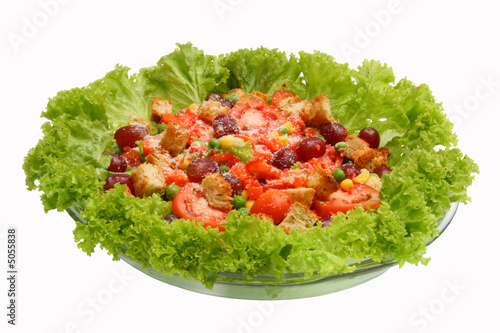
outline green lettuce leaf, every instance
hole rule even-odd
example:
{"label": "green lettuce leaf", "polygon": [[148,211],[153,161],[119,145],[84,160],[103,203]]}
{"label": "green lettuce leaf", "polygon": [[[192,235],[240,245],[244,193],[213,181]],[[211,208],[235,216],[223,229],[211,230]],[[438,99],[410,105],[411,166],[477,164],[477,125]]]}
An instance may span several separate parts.
{"label": "green lettuce leaf", "polygon": [[177,111],[193,103],[200,104],[207,95],[214,92],[221,93],[228,90],[225,83],[229,75],[229,70],[221,65],[219,59],[214,56],[206,55],[200,50],[188,43],[184,45],[178,44],[179,48],[170,54],[163,57],[158,61],[157,66],[142,69],[140,73],[146,84],[146,93],[151,96],[164,98],[173,102],[173,110]]}

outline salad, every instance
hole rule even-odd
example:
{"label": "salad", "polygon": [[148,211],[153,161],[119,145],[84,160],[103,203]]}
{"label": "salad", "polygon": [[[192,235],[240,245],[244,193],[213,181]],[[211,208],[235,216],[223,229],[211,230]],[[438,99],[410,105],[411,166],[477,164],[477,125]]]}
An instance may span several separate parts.
{"label": "salad", "polygon": [[46,211],[76,209],[87,223],[77,223],[74,233],[77,246],[90,255],[98,245],[116,258],[121,254],[163,273],[198,279],[210,289],[220,272],[239,272],[250,278],[264,276],[280,279],[288,272],[324,275],[355,271],[354,262],[369,258],[378,261],[390,259],[398,263],[427,264],[425,241],[437,234],[435,223],[454,202],[468,202],[467,189],[478,170],[477,165],[456,147],[457,139],[451,124],[425,84],[417,86],[405,78],[397,82],[391,69],[376,61],[366,61],[355,70],[325,54],[300,52],[297,56],[265,48],[245,49],[219,56],[207,55],[188,43],[160,59],[157,64],[129,76],[127,67],[117,66],[103,78],[84,87],[60,92],[50,100],[42,115],[49,120],[43,125],[44,136],[28,154],[23,165],[29,190],[41,189],[41,199]]}

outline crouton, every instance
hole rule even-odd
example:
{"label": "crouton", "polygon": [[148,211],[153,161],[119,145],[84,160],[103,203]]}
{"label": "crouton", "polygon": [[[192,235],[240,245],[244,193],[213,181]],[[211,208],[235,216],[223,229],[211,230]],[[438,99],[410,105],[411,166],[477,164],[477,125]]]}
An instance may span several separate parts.
{"label": "crouton", "polygon": [[172,114],[172,102],[161,98],[153,98],[151,105],[152,110],[151,117],[151,121],[158,123],[160,123],[161,120],[164,114]]}
{"label": "crouton", "polygon": [[256,96],[263,100],[263,101],[267,103],[268,99],[269,99],[269,95],[253,90],[251,94]]}
{"label": "crouton", "polygon": [[371,172],[375,172],[379,167],[383,166],[387,166],[387,160],[389,155],[389,151],[387,147],[373,149],[369,147],[368,143],[362,139],[354,135],[349,135],[345,141],[348,145],[346,157],[354,161],[355,164],[362,168],[366,168]]}
{"label": "crouton", "polygon": [[262,213],[257,213],[259,214],[255,214],[251,215],[254,216],[261,220],[266,221],[268,221],[274,224],[274,219],[270,216],[266,214]]}
{"label": "crouton", "polygon": [[348,135],[345,141],[348,146],[346,154],[347,158],[352,160],[357,165],[362,168],[366,168],[366,164],[376,156],[375,150],[370,148],[368,143],[362,139],[354,135]]}
{"label": "crouton", "polygon": [[134,118],[133,120],[129,121],[128,125],[136,125],[145,127],[151,135],[151,124],[146,119],[138,118]]}
{"label": "crouton", "polygon": [[323,95],[321,94],[311,101],[311,106],[309,116],[308,114],[308,119],[304,119],[305,123],[310,126],[319,127],[325,124],[330,123],[335,120],[331,114],[331,107],[328,99]]}
{"label": "crouton", "polygon": [[386,146],[381,148],[373,149],[374,153],[375,153],[375,157],[370,160],[370,161],[366,163],[365,167],[371,172],[374,172],[379,168],[383,166],[388,167],[387,162],[389,155],[389,150]]}
{"label": "crouton", "polygon": [[186,129],[176,122],[171,122],[168,126],[164,135],[159,143],[159,146],[164,149],[173,157],[174,157],[181,153],[185,148],[189,140],[190,134]]}
{"label": "crouton", "polygon": [[319,220],[319,217],[312,211],[307,207],[300,203],[296,202],[291,206],[289,211],[286,216],[279,225],[289,234],[291,230],[296,230],[298,231],[307,229],[313,227],[315,223]]}
{"label": "crouton", "polygon": [[146,162],[155,165],[162,167],[166,167],[173,168],[177,167],[177,163],[176,162],[165,149],[160,148],[162,147],[158,147],[155,149],[151,150],[147,156],[146,157]]}
{"label": "crouton", "polygon": [[232,196],[231,198],[232,190],[231,185],[218,173],[212,173],[206,175],[201,184],[203,189],[203,193],[210,207],[217,209],[226,210],[232,210]]}
{"label": "crouton", "polygon": [[261,97],[251,94],[245,93],[247,94],[242,95],[236,104],[238,105],[240,104],[256,102],[267,102],[267,100],[263,100]]}
{"label": "crouton", "polygon": [[330,195],[335,192],[339,189],[339,185],[333,176],[327,172],[318,164],[315,168],[313,173],[308,176],[306,182],[306,187],[315,189],[315,195],[321,200],[327,200]]}
{"label": "crouton", "polygon": [[312,188],[295,188],[291,189],[287,189],[281,190],[283,192],[288,195],[292,197],[292,202],[297,202],[307,207],[311,207],[314,195],[315,195],[315,190]]}
{"label": "crouton", "polygon": [[283,105],[282,107],[278,107],[285,113],[285,115],[289,116],[293,113],[298,113],[304,121],[310,117],[311,103],[311,102],[303,100],[297,101],[293,103],[289,103],[285,104],[285,101],[289,102],[287,101],[293,102],[294,98],[292,97],[288,97],[290,98],[286,98],[279,103],[279,105]]}
{"label": "crouton", "polygon": [[166,188],[165,176],[161,167],[147,163],[143,163],[134,170],[131,175],[134,188],[135,195],[139,197],[149,196],[154,192]]}
{"label": "crouton", "polygon": [[229,91],[221,96],[223,97],[225,98],[228,94],[234,93],[237,93],[240,98],[246,93],[242,90],[243,89],[237,88],[235,89],[229,90]]}
{"label": "crouton", "polygon": [[200,107],[199,110],[198,116],[202,119],[211,124],[215,117],[221,114],[226,114],[230,112],[230,108],[228,107],[222,107],[221,103],[217,101],[209,100],[203,102]]}

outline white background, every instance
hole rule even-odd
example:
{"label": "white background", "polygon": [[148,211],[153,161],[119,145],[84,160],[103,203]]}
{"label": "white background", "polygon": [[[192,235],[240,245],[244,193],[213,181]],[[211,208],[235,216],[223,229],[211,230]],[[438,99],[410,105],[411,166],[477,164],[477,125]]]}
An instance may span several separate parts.
{"label": "white background", "polygon": [[[169,1],[59,1],[57,7],[47,7],[48,17],[39,1],[2,1],[0,10],[1,76],[2,118],[0,126],[2,149],[1,175],[0,280],[0,331],[56,333],[69,332],[358,332],[497,332],[500,294],[496,275],[499,227],[494,194],[500,176],[493,158],[498,155],[500,86],[499,9],[495,1],[395,1],[382,0],[348,1],[259,1],[241,0]],[[393,67],[398,79],[406,77],[417,83],[427,83],[455,123],[461,149],[477,161],[482,171],[468,193],[474,199],[470,205],[460,207],[456,217],[443,236],[428,249],[432,260],[428,266],[393,268],[379,278],[352,289],[325,296],[277,303],[225,299],[197,294],[161,283],[142,274],[122,262],[114,262],[101,250],[89,258],[75,246],[72,233],[74,222],[65,212],[44,214],[38,193],[25,190],[22,159],[40,137],[43,120],[39,116],[49,99],[60,90],[83,86],[101,77],[118,63],[137,69],[155,64],[161,56],[174,50],[176,42],[188,41],[210,54],[226,53],[240,48],[266,46],[291,52],[320,50],[356,67],[365,57],[386,62]],[[5,235],[8,226],[17,226],[19,239],[18,326],[6,325],[7,300]],[[124,282],[117,281],[115,275],[125,276]],[[37,23],[36,31],[25,27]],[[90,304],[99,296],[95,309]],[[15,34],[20,44],[12,42]]]}

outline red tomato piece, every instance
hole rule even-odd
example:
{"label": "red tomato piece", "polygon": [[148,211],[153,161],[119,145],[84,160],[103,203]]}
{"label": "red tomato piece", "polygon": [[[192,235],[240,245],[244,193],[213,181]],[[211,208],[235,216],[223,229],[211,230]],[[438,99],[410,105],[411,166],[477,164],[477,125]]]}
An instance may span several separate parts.
{"label": "red tomato piece", "polygon": [[269,190],[257,198],[250,210],[250,214],[257,214],[262,213],[267,215],[273,218],[275,224],[277,224],[283,220],[288,212],[292,203],[292,197],[280,191],[276,190]]}
{"label": "red tomato piece", "polygon": [[246,190],[250,200],[255,200],[259,198],[263,193],[263,188],[259,182],[255,179],[250,179],[247,183],[245,190]]}
{"label": "red tomato piece", "polygon": [[204,197],[201,185],[196,183],[188,183],[181,188],[174,198],[172,205],[173,210],[176,215],[181,218],[193,220],[198,222],[202,221],[204,222],[203,227],[207,227],[218,228],[221,232],[226,229],[219,224],[225,221],[225,217],[227,212],[211,208],[208,204],[207,200]]}
{"label": "red tomato piece", "polygon": [[182,186],[188,183],[188,177],[182,170],[178,169],[167,168],[163,168],[163,172],[165,177],[166,184],[169,185],[173,183],[177,185]]}
{"label": "red tomato piece", "polygon": [[175,115],[167,113],[163,115],[161,121],[163,123],[168,124],[174,120],[175,120]]}
{"label": "red tomato piece", "polygon": [[305,187],[306,183],[306,176],[304,172],[300,170],[284,170],[282,173],[282,177],[278,179],[272,180],[268,180],[264,186],[262,190],[267,191],[271,189],[279,189],[296,188]]}
{"label": "red tomato piece", "polygon": [[127,162],[127,166],[130,168],[138,167],[142,162],[141,156],[139,151],[134,149],[132,149],[129,147],[125,147],[123,148],[124,152],[119,155]]}
{"label": "red tomato piece", "polygon": [[279,169],[268,164],[262,160],[252,160],[247,163],[246,167],[250,176],[251,176],[257,179],[276,179],[280,178],[282,173]]}
{"label": "red tomato piece", "polygon": [[286,98],[293,97],[297,97],[297,94],[289,90],[278,90],[274,92],[272,96],[272,105],[274,106],[278,106],[281,101]]}
{"label": "red tomato piece", "polygon": [[298,133],[303,131],[306,127],[305,123],[298,112],[295,112],[288,116],[288,121],[291,123],[294,130],[294,132]]}
{"label": "red tomato piece", "polygon": [[222,153],[214,155],[208,157],[208,158],[213,160],[219,164],[223,164],[229,167],[230,168],[240,161],[240,158],[230,153]]}
{"label": "red tomato piece", "polygon": [[322,201],[315,198],[313,201],[312,208],[316,210],[317,214],[321,217],[326,217],[335,215],[339,212],[345,213],[350,210],[355,209],[358,207],[362,207],[366,210],[369,206],[373,209],[377,208],[380,204],[380,198],[379,191],[367,185],[355,183],[353,188],[346,191],[342,190],[339,190],[331,194],[327,201]]}
{"label": "red tomato piece", "polygon": [[273,106],[269,105],[264,102],[252,102],[248,103],[244,103],[234,106],[231,110],[229,114],[234,117],[238,125],[242,131],[255,129],[258,128],[271,128],[278,127],[286,121],[286,117],[282,111]]}

